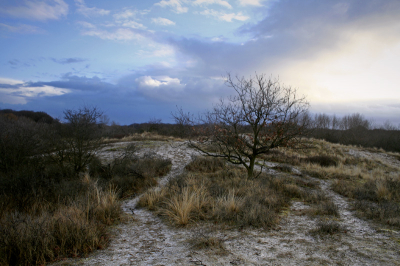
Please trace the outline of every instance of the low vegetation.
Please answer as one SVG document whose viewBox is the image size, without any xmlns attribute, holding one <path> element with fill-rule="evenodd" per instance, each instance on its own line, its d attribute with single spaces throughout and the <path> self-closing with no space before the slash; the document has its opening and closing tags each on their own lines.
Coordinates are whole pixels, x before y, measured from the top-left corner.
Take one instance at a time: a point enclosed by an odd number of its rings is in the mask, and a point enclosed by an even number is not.
<svg viewBox="0 0 400 266">
<path fill-rule="evenodd" d="M 352 206 L 357 210 L 360 217 L 374 220 L 382 224 L 400 227 L 400 177 L 398 164 L 394 163 L 390 163 L 373 154 L 382 153 L 396 162 L 397 154 L 391 153 L 386 153 L 382 150 L 374 149 L 363 149 L 359 147 L 334 144 L 325 141 L 309 139 L 310 140 L 304 140 L 307 144 L 308 148 L 303 150 L 280 149 L 269 155 L 264 157 L 264 159 L 289 164 L 296 165 L 302 172 L 314 177 L 328 180 L 332 180 L 332 188 L 335 192 L 354 200 Z M 334 208 L 331 208 L 327 205 L 320 209 L 334 213 Z"/>
<path fill-rule="evenodd" d="M 278 224 L 284 211 L 289 207 L 291 199 L 296 199 L 306 201 L 315 207 L 314 215 L 338 215 L 336 206 L 320 191 L 315 189 L 319 185 L 312 181 L 296 178 L 289 175 L 283 175 L 277 176 L 262 174 L 255 178 L 247 178 L 247 173 L 245 169 L 238 167 L 227 166 L 222 159 L 198 157 L 186 166 L 187 172 L 170 181 L 167 186 L 158 190 L 150 190 L 141 197 L 138 205 L 155 211 L 177 226 L 183 226 L 201 221 L 210 221 L 220 224 L 237 227 L 246 227 L 251 226 L 256 227 L 271 228 Z"/>
<path fill-rule="evenodd" d="M 105 163 L 95 155 L 105 143 L 120 141 L 153 140 L 162 141 L 182 140 L 166 135 L 185 136 L 174 131 L 173 125 L 165 126 L 158 121 L 129 127 L 103 125 L 97 120 L 102 114 L 89 109 L 83 109 L 69 112 L 69 120 L 64 123 L 51 119 L 44 114 L 3 112 L 0 117 L 0 265 L 39 265 L 66 257 L 84 256 L 94 250 L 104 248 L 108 242 L 107 226 L 117 223 L 123 218 L 120 206 L 120 200 L 144 193 L 137 204 L 155 212 L 172 224 L 179 226 L 193 225 L 199 222 L 208 222 L 230 228 L 256 227 L 270 229 L 276 227 L 288 211 L 292 201 L 300 201 L 309 207 L 299 210 L 299 214 L 308 215 L 317 221 L 317 228 L 310 233 L 321 235 L 332 235 L 346 232 L 340 221 L 340 209 L 321 188 L 323 184 L 339 194 L 348 198 L 360 217 L 385 225 L 400 228 L 400 180 L 399 155 L 376 148 L 364 148 L 331 143 L 321 140 L 303 138 L 296 148 L 276 147 L 257 157 L 254 176 L 249 175 L 246 169 L 234 166 L 219 158 L 195 157 L 186 167 L 184 173 L 170 180 L 166 187 L 156 188 L 157 177 L 167 174 L 171 168 L 171 161 L 149 154 L 139 157 L 135 155 L 138 149 L 135 145 L 128 145 L 119 156 Z M 223 255 L 226 250 L 222 239 L 210 234 L 198 234 L 190 244 L 196 249 L 212 249 Z M 265 165 L 265 161 L 274 162 L 274 174 L 259 173 L 259 166 Z M 89 123 L 83 118 L 90 114 L 94 115 Z M 205 147 L 208 152 L 215 152 L 215 147 Z M 108 131 L 118 128 L 122 133 Z M 392 163 L 387 158 L 391 158 L 396 162 Z M 80 123 L 80 118 L 87 122 Z"/>
<path fill-rule="evenodd" d="M 131 145 L 123 151 L 121 156 L 105 164 L 95 155 L 102 145 L 98 132 L 101 128 L 97 121 L 100 114 L 94 109 L 83 108 L 77 111 L 66 111 L 67 123 L 61 124 L 56 121 L 50 121 L 42 114 L 38 114 L 38 122 L 29 118 L 12 114 L 0 115 L 0 246 L 0 265 L 41 265 L 65 257 L 84 256 L 94 250 L 105 247 L 108 243 L 109 237 L 106 227 L 120 221 L 123 217 L 120 205 L 122 199 L 139 193 L 156 184 L 156 177 L 164 175 L 170 170 L 171 162 L 151 155 L 140 157 L 135 156 L 136 147 Z"/>
<path fill-rule="evenodd" d="M 172 162 L 148 155 L 143 158 L 132 157 L 121 159 L 116 159 L 108 165 L 101 164 L 99 160 L 92 161 L 90 168 L 90 173 L 75 175 L 72 169 L 69 176 L 57 165 L 45 164 L 43 169 L 34 171 L 28 169 L 0 175 L 0 265 L 36 265 L 68 256 L 84 256 L 92 251 L 106 246 L 108 241 L 107 226 L 119 221 L 122 217 L 119 199 L 131 196 L 157 184 L 155 177 L 167 174 Z"/>
</svg>

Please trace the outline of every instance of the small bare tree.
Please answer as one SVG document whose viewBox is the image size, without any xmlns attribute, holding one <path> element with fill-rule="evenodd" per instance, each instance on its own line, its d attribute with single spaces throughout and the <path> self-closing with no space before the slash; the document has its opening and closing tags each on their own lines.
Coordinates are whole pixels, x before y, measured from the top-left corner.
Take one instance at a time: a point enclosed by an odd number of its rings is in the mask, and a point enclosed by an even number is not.
<svg viewBox="0 0 400 266">
<path fill-rule="evenodd" d="M 94 156 L 96 151 L 100 147 L 101 141 L 101 129 L 100 120 L 103 114 L 102 112 L 95 107 L 90 108 L 84 107 L 77 110 L 65 110 L 64 115 L 65 123 L 61 124 L 55 125 L 53 132 L 49 132 L 49 137 L 55 150 L 52 157 L 62 166 L 68 165 L 73 167 L 74 172 L 77 173 L 82 172 Z"/>
<path fill-rule="evenodd" d="M 297 97 L 296 90 L 280 84 L 278 80 L 274 80 L 263 75 L 257 75 L 253 78 L 235 77 L 228 75 L 226 81 L 227 85 L 235 90 L 236 95 L 230 97 L 226 100 L 221 99 L 216 106 L 201 117 L 195 120 L 190 116 L 181 111 L 176 116 L 181 119 L 176 122 L 185 121 L 186 125 L 190 123 L 193 127 L 193 133 L 202 136 L 190 140 L 191 146 L 209 156 L 225 158 L 229 162 L 242 165 L 247 169 L 248 177 L 253 177 L 256 159 L 259 155 L 268 153 L 272 149 L 279 147 L 296 146 L 307 128 L 310 120 L 307 112 L 309 105 L 304 97 Z M 212 145 L 215 151 L 211 152 L 205 148 L 204 143 Z"/>
</svg>

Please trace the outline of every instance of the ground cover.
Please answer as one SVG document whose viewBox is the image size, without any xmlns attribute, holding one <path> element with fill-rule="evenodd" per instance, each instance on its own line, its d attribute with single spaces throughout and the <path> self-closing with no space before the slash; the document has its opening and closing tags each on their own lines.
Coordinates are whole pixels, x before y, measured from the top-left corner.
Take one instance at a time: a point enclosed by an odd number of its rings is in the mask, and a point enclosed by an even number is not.
<svg viewBox="0 0 400 266">
<path fill-rule="evenodd" d="M 273 159 L 258 162 L 269 166 L 264 168 L 265 175 L 258 180 L 238 181 L 242 169 L 236 169 L 216 161 L 204 162 L 196 151 L 192 150 L 183 142 L 148 141 L 143 143 L 142 154 L 152 152 L 161 157 L 172 161 L 171 171 L 159 181 L 157 186 L 140 195 L 123 202 L 122 208 L 131 219 L 114 227 L 111 232 L 114 236 L 108 248 L 97 251 L 87 258 L 59 262 L 58 265 L 233 265 L 397 265 L 400 257 L 399 244 L 400 235 L 397 229 L 359 215 L 354 208 L 353 200 L 334 191 L 331 186 L 335 181 L 329 171 L 313 176 L 309 174 L 309 170 L 327 169 L 334 166 L 324 166 L 309 163 L 302 159 L 323 155 L 338 157 L 336 168 L 340 166 L 346 158 L 370 165 L 380 165 L 394 172 L 399 161 L 394 157 L 382 151 L 371 152 L 351 146 L 336 147 L 336 154 L 323 152 L 329 143 L 315 141 L 319 150 L 290 151 L 290 150 L 276 152 Z M 288 200 L 285 206 L 275 212 L 276 222 L 269 226 L 245 223 L 235 218 L 229 210 L 229 202 L 239 203 L 244 194 L 235 194 L 242 190 L 260 189 L 260 182 L 265 178 L 269 180 L 279 180 L 279 185 L 276 193 Z M 207 198 L 206 203 L 214 202 L 214 209 L 206 204 L 200 208 L 189 213 L 187 225 L 180 224 L 173 214 L 166 212 L 175 210 L 169 206 L 175 196 L 182 204 L 185 193 L 190 196 L 189 192 L 198 189 L 202 186 L 208 196 L 219 195 L 211 199 Z M 364 182 L 356 175 L 348 175 L 344 181 L 355 177 L 358 182 Z M 352 173 L 370 174 L 369 170 L 360 169 Z M 206 187 L 207 183 L 215 183 L 212 190 Z M 246 182 L 253 185 L 248 188 L 241 185 Z M 238 209 L 237 215 L 243 214 L 244 210 Z M 354 167 L 344 163 L 345 169 Z M 221 185 L 227 186 L 227 190 L 221 189 Z M 290 163 L 294 158 L 300 162 Z M 360 153 L 367 156 L 358 158 Z"/>
</svg>

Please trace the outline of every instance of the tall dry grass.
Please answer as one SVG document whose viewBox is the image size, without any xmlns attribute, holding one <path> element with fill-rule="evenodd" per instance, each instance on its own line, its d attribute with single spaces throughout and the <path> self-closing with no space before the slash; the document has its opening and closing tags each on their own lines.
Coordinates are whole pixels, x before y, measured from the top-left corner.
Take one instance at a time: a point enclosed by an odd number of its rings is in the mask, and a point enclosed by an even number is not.
<svg viewBox="0 0 400 266">
<path fill-rule="evenodd" d="M 98 186 L 96 182 L 86 176 L 78 182 L 85 183 L 88 187 L 84 194 L 76 196 L 63 203 L 59 202 L 56 206 L 47 204 L 35 204 L 30 210 L 22 212 L 14 210 L 10 210 L 3 212 L 0 218 L 0 265 L 39 265 L 67 256 L 83 256 L 94 250 L 104 247 L 107 244 L 108 238 L 106 226 L 112 224 L 120 219 L 121 213 L 120 203 L 115 189 L 111 188 L 104 190 Z"/>
<path fill-rule="evenodd" d="M 108 165 L 104 165 L 98 160 L 94 160 L 89 168 L 92 175 L 87 173 L 79 176 L 64 171 L 56 165 L 50 164 L 44 161 L 41 168 L 33 169 L 24 169 L 8 174 L 0 173 L 0 265 L 42 265 L 48 262 L 67 257 L 85 256 L 92 251 L 106 246 L 109 238 L 106 227 L 120 221 L 122 213 L 120 199 L 140 192 L 156 184 L 156 177 L 167 173 L 171 167 L 171 162 L 150 156 L 143 158 L 130 157 L 115 161 Z"/>
<path fill-rule="evenodd" d="M 244 169 L 233 167 L 225 168 L 225 163 L 221 164 L 210 159 L 197 158 L 186 168 L 194 171 L 184 173 L 171 180 L 167 186 L 158 190 L 153 190 L 144 194 L 140 200 L 140 205 L 156 211 L 175 225 L 182 226 L 203 220 L 213 221 L 218 223 L 237 226 L 273 227 L 280 219 L 280 212 L 289 205 L 291 195 L 290 187 L 295 185 L 288 180 L 282 182 L 274 177 L 263 175 L 256 179 L 246 179 L 247 174 Z"/>
</svg>

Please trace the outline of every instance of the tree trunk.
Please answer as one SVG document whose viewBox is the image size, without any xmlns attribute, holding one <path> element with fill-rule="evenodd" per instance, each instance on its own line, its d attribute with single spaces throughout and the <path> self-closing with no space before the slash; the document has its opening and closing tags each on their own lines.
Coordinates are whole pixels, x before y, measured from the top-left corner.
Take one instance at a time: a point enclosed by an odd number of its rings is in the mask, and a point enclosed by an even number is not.
<svg viewBox="0 0 400 266">
<path fill-rule="evenodd" d="M 254 167 L 255 161 L 255 157 L 251 157 L 250 160 L 249 167 L 247 168 L 248 172 L 248 178 L 252 178 L 253 177 Z"/>
</svg>

